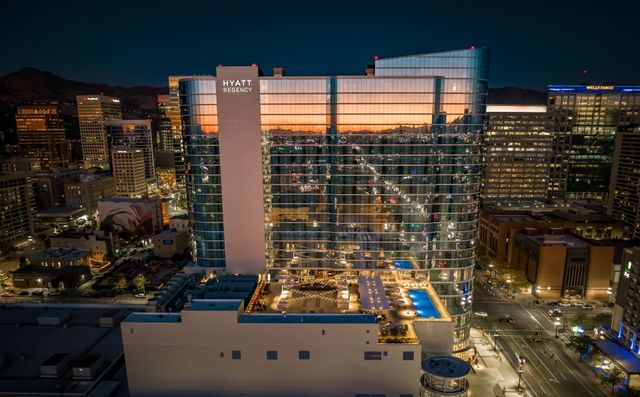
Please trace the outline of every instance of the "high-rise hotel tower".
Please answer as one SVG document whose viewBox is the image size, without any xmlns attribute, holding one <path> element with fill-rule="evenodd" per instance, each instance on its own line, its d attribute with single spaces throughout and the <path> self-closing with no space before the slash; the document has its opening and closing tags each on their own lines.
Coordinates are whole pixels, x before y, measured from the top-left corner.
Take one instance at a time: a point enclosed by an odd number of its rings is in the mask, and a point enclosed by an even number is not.
<svg viewBox="0 0 640 397">
<path fill-rule="evenodd" d="M 185 168 L 195 259 L 199 266 L 222 268 L 231 273 L 262 273 L 266 268 L 315 273 L 319 270 L 367 272 L 397 269 L 428 278 L 456 322 L 455 352 L 467 348 L 478 207 L 480 160 L 480 140 L 484 124 L 488 71 L 488 50 L 470 49 L 375 60 L 363 76 L 285 76 L 279 67 L 272 76 L 261 76 L 256 66 L 218 67 L 215 77 L 193 77 L 179 80 L 186 154 Z"/>
</svg>

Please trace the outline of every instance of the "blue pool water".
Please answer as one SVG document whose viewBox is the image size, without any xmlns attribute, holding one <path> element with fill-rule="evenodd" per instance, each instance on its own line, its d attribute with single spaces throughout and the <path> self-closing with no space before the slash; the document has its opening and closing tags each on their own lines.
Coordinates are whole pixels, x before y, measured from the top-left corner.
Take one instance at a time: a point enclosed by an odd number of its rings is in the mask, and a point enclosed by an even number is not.
<svg viewBox="0 0 640 397">
<path fill-rule="evenodd" d="M 413 267 L 410 261 L 406 259 L 395 260 L 395 264 L 398 269 L 408 270 L 409 269 L 413 269 Z"/>
<path fill-rule="evenodd" d="M 424 318 L 439 318 L 441 317 L 439 313 L 435 307 L 430 297 L 426 291 L 422 290 L 409 290 L 409 295 L 412 301 L 417 313 L 417 317 Z"/>
</svg>

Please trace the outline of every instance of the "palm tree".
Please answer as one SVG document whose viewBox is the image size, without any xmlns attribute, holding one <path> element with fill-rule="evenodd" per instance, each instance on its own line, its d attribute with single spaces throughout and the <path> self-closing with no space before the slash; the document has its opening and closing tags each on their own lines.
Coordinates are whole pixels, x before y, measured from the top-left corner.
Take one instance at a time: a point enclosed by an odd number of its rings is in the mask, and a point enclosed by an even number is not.
<svg viewBox="0 0 640 397">
<path fill-rule="evenodd" d="M 612 395 L 615 393 L 615 389 L 617 385 L 623 384 L 625 377 L 624 373 L 618 369 L 615 365 L 612 370 L 610 370 L 607 374 L 603 374 L 603 381 L 606 383 L 611 385 L 612 389 L 611 391 Z"/>
<path fill-rule="evenodd" d="M 581 362 L 590 350 L 591 337 L 585 335 L 581 335 L 579 336 L 571 337 L 566 345 L 571 349 L 578 353 Z"/>
</svg>

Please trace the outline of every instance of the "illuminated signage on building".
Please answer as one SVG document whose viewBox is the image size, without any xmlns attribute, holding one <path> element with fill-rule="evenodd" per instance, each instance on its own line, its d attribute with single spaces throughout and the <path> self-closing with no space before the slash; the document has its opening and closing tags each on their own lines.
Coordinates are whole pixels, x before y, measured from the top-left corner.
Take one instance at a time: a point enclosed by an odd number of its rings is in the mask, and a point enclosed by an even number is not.
<svg viewBox="0 0 640 397">
<path fill-rule="evenodd" d="M 629 261 L 627 266 L 623 274 L 625 276 L 623 277 L 629 278 L 631 273 L 632 263 L 633 262 Z"/>
<path fill-rule="evenodd" d="M 252 80 L 246 79 L 239 80 L 222 80 L 223 90 L 224 93 L 245 93 L 252 92 L 253 87 L 252 86 Z"/>
<path fill-rule="evenodd" d="M 606 85 L 549 85 L 548 88 L 549 92 L 556 93 L 592 93 L 596 92 L 617 93 L 631 93 L 640 92 L 640 86 L 628 86 Z"/>
<path fill-rule="evenodd" d="M 611 85 L 592 85 L 590 86 L 586 86 L 586 89 L 589 90 L 613 90 L 615 86 Z"/>
</svg>

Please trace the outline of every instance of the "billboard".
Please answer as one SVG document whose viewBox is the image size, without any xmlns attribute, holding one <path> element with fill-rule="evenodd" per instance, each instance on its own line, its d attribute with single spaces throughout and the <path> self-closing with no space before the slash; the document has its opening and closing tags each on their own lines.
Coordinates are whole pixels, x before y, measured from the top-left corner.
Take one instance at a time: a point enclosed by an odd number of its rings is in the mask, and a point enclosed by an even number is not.
<svg viewBox="0 0 640 397">
<path fill-rule="evenodd" d="M 162 220 L 160 219 L 158 205 L 155 201 L 148 201 L 143 199 L 137 200 L 119 200 L 103 200 L 98 202 L 99 222 L 100 229 L 107 232 L 111 231 L 122 234 L 130 234 L 134 236 L 148 236 L 153 234 L 161 228 Z"/>
</svg>

